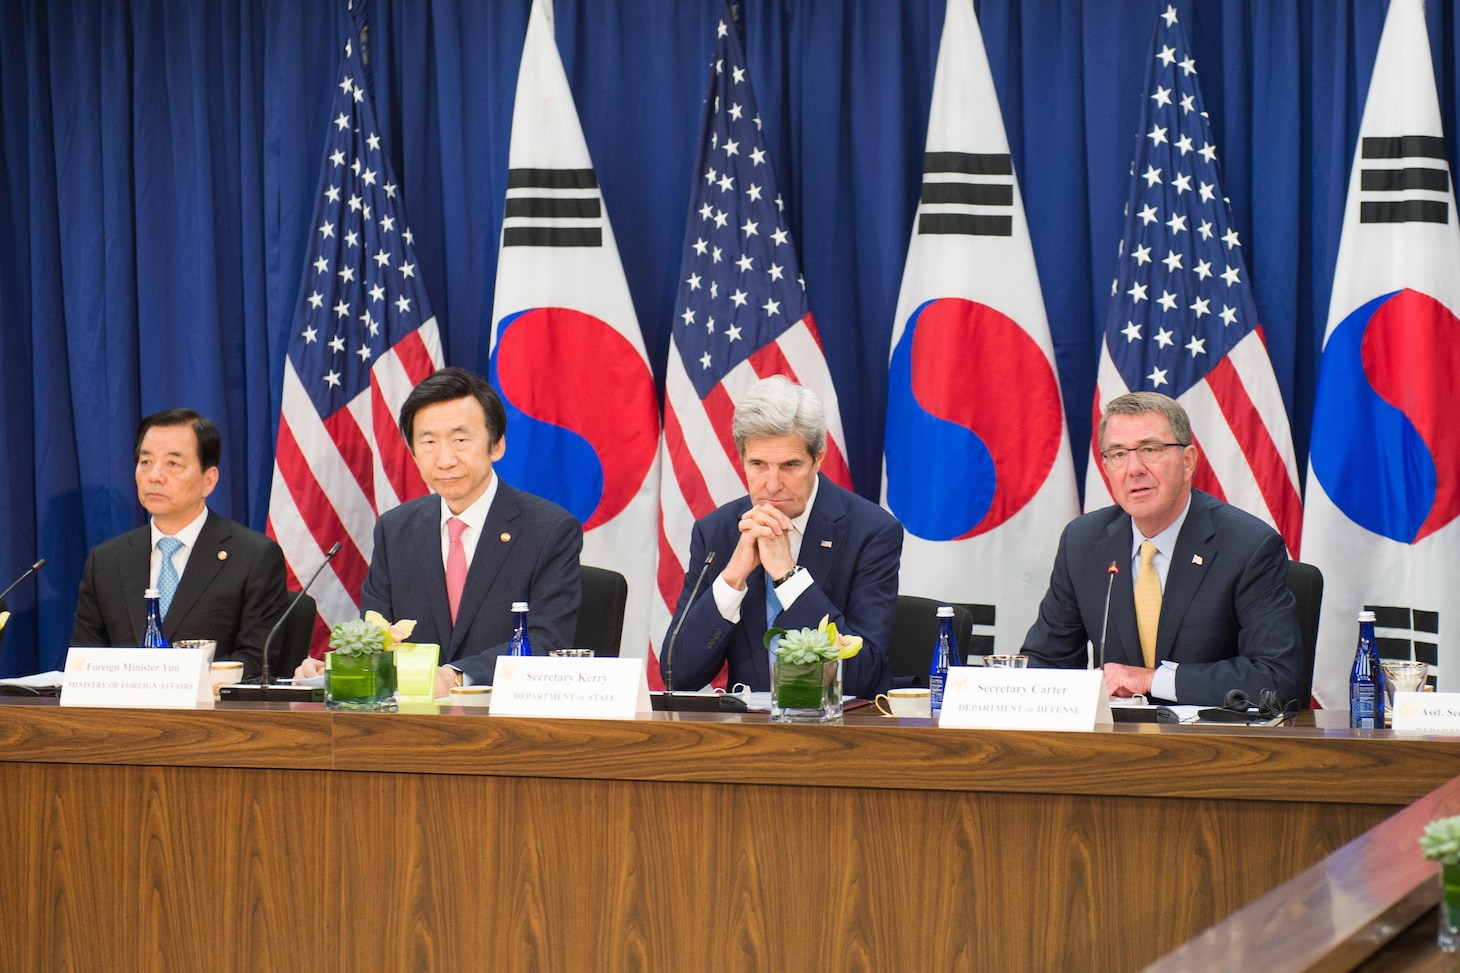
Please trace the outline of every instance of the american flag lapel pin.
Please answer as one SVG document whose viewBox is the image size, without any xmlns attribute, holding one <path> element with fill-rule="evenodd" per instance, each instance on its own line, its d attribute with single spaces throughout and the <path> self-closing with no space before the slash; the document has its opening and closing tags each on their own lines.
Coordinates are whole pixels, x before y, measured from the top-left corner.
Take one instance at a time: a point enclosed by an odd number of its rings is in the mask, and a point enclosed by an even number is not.
<svg viewBox="0 0 1460 973">
<path fill-rule="evenodd" d="M 1192 558 L 1192 563 L 1195 565 L 1201 565 L 1204 563 L 1202 557 L 1198 554 L 1194 554 Z"/>
<path fill-rule="evenodd" d="M 832 540 L 824 540 L 819 543 L 822 548 L 830 549 L 832 546 Z"/>
</svg>

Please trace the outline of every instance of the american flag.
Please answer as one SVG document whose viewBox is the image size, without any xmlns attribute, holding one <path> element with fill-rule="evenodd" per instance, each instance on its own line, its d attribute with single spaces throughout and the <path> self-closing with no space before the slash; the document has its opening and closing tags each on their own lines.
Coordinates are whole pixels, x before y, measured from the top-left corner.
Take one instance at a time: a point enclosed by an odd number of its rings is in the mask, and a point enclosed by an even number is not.
<svg viewBox="0 0 1460 973">
<path fill-rule="evenodd" d="M 1097 422 L 1103 403 L 1128 391 L 1159 391 L 1179 400 L 1190 415 L 1200 458 L 1193 485 L 1265 520 L 1282 534 L 1292 557 L 1298 553 L 1302 514 L 1292 443 L 1286 412 L 1261 332 L 1240 238 L 1220 186 L 1216 149 L 1201 98 L 1191 47 L 1173 5 L 1156 19 L 1125 221 L 1093 408 Z M 1087 478 L 1086 509 L 1107 505 L 1110 495 L 1098 457 L 1098 431 L 1092 431 L 1091 461 Z"/>
<path fill-rule="evenodd" d="M 662 611 L 653 628 L 657 638 L 665 631 L 685 577 L 693 521 L 747 492 L 730 429 L 734 406 L 744 391 L 763 377 L 781 373 L 819 394 L 827 412 L 828 444 L 822 470 L 838 484 L 850 487 L 838 402 L 811 311 L 761 127 L 738 28 L 727 4 L 722 10 L 704 112 L 667 368 L 658 572 Z"/>
<path fill-rule="evenodd" d="M 400 405 L 413 386 L 443 363 L 439 335 L 420 276 L 399 190 L 379 136 L 362 61 L 359 24 L 355 23 L 345 46 L 336 85 L 308 252 L 285 365 L 268 531 L 282 546 L 294 586 L 317 567 L 334 541 L 344 548 L 310 590 L 319 604 L 315 645 L 326 627 L 357 615 L 359 592 L 371 558 L 373 526 L 380 512 L 427 492 L 395 423 Z"/>
</svg>

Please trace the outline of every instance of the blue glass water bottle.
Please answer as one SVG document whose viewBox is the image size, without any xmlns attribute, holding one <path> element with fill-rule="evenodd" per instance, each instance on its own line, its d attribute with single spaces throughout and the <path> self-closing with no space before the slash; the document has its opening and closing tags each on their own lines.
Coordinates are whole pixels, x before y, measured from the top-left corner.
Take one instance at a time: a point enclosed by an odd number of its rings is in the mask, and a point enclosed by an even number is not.
<svg viewBox="0 0 1460 973">
<path fill-rule="evenodd" d="M 941 606 L 936 610 L 939 621 L 939 631 L 930 666 L 929 682 L 931 711 L 932 719 L 940 718 L 947 675 L 950 667 L 961 665 L 953 629 L 953 608 L 949 606 Z"/>
<path fill-rule="evenodd" d="M 142 647 L 149 648 L 171 648 L 170 643 L 163 633 L 162 618 L 160 604 L 160 594 L 157 588 L 148 588 L 143 592 L 146 603 L 146 623 L 142 639 Z"/>
<path fill-rule="evenodd" d="M 527 616 L 529 607 L 527 602 L 512 602 L 512 611 L 514 616 L 513 629 L 509 645 L 509 656 L 529 656 L 533 655 L 528 631 Z"/>
<path fill-rule="evenodd" d="M 1359 637 L 1350 678 L 1350 728 L 1383 729 L 1385 725 L 1385 700 L 1382 674 L 1375 636 L 1375 612 L 1362 610 L 1358 615 Z"/>
</svg>

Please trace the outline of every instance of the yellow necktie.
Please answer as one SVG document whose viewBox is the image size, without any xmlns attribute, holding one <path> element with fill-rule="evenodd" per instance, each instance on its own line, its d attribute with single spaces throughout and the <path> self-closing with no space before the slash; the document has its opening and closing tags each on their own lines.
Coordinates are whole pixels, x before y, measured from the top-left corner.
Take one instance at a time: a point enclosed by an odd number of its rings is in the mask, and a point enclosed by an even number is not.
<svg viewBox="0 0 1460 973">
<path fill-rule="evenodd" d="M 1140 568 L 1134 584 L 1134 597 L 1139 637 L 1145 668 L 1156 668 L 1156 643 L 1162 596 L 1159 580 L 1153 562 L 1157 547 L 1149 540 L 1144 540 L 1140 549 Z"/>
</svg>

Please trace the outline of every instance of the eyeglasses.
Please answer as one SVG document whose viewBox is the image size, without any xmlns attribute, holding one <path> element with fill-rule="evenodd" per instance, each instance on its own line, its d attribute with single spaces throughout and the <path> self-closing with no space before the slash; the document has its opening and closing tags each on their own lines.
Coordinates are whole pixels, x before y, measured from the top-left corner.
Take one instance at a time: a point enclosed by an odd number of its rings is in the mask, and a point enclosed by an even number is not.
<svg viewBox="0 0 1460 973">
<path fill-rule="evenodd" d="M 1144 443 L 1132 448 L 1116 447 L 1102 451 L 1101 455 L 1107 468 L 1115 470 L 1125 467 L 1133 453 L 1138 455 L 1144 464 L 1152 464 L 1161 459 L 1168 448 L 1184 448 L 1190 444 L 1182 443 Z"/>
</svg>

